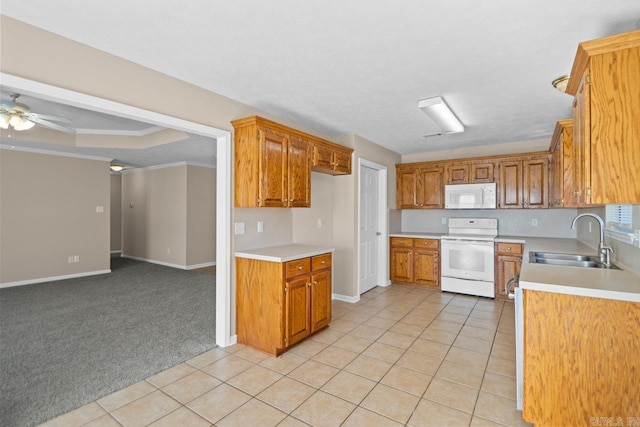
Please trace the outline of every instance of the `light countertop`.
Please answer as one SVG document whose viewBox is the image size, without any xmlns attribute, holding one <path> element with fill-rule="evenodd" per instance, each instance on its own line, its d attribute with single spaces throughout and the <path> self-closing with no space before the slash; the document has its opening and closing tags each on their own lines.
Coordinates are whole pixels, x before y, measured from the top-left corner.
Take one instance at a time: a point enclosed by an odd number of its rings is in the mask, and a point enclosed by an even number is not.
<svg viewBox="0 0 640 427">
<path fill-rule="evenodd" d="M 624 266 L 619 265 L 623 270 L 588 268 L 561 266 L 529 263 L 529 251 L 536 251 L 596 255 L 596 250 L 575 239 L 549 238 L 540 238 L 526 237 L 519 286 L 524 289 L 620 300 L 635 302 L 640 302 L 640 275 L 626 270 Z"/>
<path fill-rule="evenodd" d="M 395 233 L 390 233 L 389 236 L 392 237 L 418 238 L 435 239 L 441 239 L 442 236 L 447 234 L 446 232 L 440 233 L 414 232 L 399 232 Z M 495 240 L 495 242 L 503 242 L 520 243 L 524 244 L 527 238 L 520 236 L 503 236 L 499 235 Z"/>
<path fill-rule="evenodd" d="M 235 257 L 254 259 L 275 262 L 285 262 L 294 260 L 323 254 L 335 251 L 335 248 L 329 247 L 311 245 L 297 244 L 289 244 L 285 245 L 277 246 L 255 249 L 245 250 L 235 252 Z"/>
</svg>

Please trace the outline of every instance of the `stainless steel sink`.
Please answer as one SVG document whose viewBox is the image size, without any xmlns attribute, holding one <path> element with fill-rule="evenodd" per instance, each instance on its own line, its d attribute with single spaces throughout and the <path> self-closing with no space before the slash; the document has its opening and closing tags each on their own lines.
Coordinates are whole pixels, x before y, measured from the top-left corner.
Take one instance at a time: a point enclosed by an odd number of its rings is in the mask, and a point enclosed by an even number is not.
<svg viewBox="0 0 640 427">
<path fill-rule="evenodd" d="M 546 252 L 539 252 L 529 251 L 529 259 L 530 263 L 564 266 L 569 266 L 587 268 L 591 268 L 614 269 L 619 270 L 620 268 L 613 264 L 607 266 L 599 261 L 597 256 L 593 256 L 577 254 L 554 253 Z"/>
<path fill-rule="evenodd" d="M 534 252 L 535 258 L 550 259 L 568 260 L 583 261 L 588 261 L 591 259 L 590 256 L 586 255 L 572 254 L 560 253 L 538 252 Z"/>
</svg>

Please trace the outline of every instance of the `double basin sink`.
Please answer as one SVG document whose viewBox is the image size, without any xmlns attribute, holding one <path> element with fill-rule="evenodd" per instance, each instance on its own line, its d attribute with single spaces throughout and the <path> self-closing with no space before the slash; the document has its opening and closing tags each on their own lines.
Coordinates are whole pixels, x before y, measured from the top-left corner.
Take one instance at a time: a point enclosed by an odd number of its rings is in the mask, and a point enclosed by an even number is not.
<svg viewBox="0 0 640 427">
<path fill-rule="evenodd" d="M 541 252 L 529 251 L 529 262 L 532 263 L 553 265 L 589 268 L 614 269 L 618 270 L 621 269 L 613 264 L 606 265 L 599 261 L 597 256 L 574 254 Z"/>
</svg>

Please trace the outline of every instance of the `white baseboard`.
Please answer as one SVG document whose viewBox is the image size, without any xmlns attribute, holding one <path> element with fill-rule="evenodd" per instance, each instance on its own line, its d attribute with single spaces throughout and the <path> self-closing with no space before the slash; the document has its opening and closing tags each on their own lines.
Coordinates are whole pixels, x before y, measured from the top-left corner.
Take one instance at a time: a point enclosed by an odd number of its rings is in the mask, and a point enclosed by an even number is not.
<svg viewBox="0 0 640 427">
<path fill-rule="evenodd" d="M 389 280 L 385 283 L 378 286 L 384 287 L 387 287 L 391 285 L 392 284 L 391 280 Z"/>
<path fill-rule="evenodd" d="M 101 270 L 88 272 L 76 273 L 67 275 L 55 276 L 33 279 L 19 281 L 0 283 L 0 288 L 4 288 L 18 286 L 34 284 L 68 279 L 84 277 L 103 274 L 111 273 L 110 269 L 105 270 Z"/>
<path fill-rule="evenodd" d="M 229 339 L 226 344 L 220 342 L 225 340 L 220 340 L 220 341 L 216 339 L 216 345 L 221 348 L 224 348 L 232 346 L 238 343 L 237 342 L 238 336 L 236 335 L 238 334 L 229 336 Z"/>
<path fill-rule="evenodd" d="M 114 250 L 110 251 L 110 253 L 111 255 L 120 254 L 122 253 L 122 250 Z"/>
<path fill-rule="evenodd" d="M 150 263 L 184 270 L 188 270 L 205 267 L 216 265 L 216 262 L 198 264 L 192 265 L 182 265 L 170 263 L 165 262 L 156 260 L 138 257 L 122 254 L 121 257 Z"/>
<path fill-rule="evenodd" d="M 332 300 L 336 300 L 341 301 L 352 303 L 356 303 L 361 300 L 359 295 L 352 297 L 339 294 L 332 294 Z"/>
<path fill-rule="evenodd" d="M 216 264 L 215 260 L 214 262 L 203 263 L 199 264 L 195 264 L 186 266 L 186 270 L 190 270 L 208 267 L 217 265 Z"/>
</svg>

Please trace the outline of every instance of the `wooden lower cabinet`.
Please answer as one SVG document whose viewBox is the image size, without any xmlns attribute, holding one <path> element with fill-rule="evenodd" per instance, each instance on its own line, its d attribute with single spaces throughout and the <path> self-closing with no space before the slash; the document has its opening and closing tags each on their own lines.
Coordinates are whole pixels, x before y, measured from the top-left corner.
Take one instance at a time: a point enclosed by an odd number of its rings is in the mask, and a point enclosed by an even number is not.
<svg viewBox="0 0 640 427">
<path fill-rule="evenodd" d="M 518 274 L 521 268 L 523 252 L 523 245 L 519 243 L 500 242 L 495 244 L 495 295 L 496 299 L 509 299 L 505 290 L 505 286 L 507 282 Z"/>
<path fill-rule="evenodd" d="M 390 273 L 391 281 L 424 285 L 435 288 L 440 288 L 440 241 L 437 239 L 420 239 L 391 237 L 390 262 Z"/>
<path fill-rule="evenodd" d="M 625 426 L 637 425 L 640 420 L 640 335 L 637 330 L 640 323 L 640 303 L 599 298 L 529 290 L 524 289 L 524 359 L 523 418 L 537 426 L 592 426 L 596 425 Z"/>
<path fill-rule="evenodd" d="M 236 315 L 238 343 L 246 344 L 273 355 L 279 355 L 293 345 L 327 326 L 331 320 L 332 270 L 332 257 L 331 252 L 312 257 L 308 257 L 282 263 L 245 258 L 236 258 L 237 311 Z"/>
</svg>

